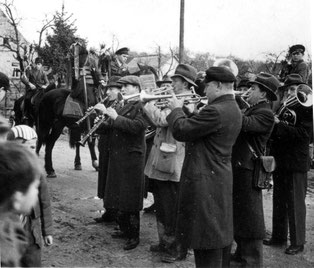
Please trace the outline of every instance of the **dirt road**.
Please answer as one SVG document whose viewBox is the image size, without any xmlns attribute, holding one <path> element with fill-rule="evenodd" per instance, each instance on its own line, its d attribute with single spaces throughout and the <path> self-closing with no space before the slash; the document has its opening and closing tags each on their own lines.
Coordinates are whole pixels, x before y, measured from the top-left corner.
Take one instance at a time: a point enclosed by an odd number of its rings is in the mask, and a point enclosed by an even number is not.
<svg viewBox="0 0 314 268">
<path fill-rule="evenodd" d="M 93 218 L 99 217 L 102 209 L 102 201 L 96 198 L 97 180 L 97 172 L 92 168 L 87 147 L 81 150 L 83 171 L 73 171 L 74 151 L 68 147 L 67 136 L 62 136 L 57 142 L 53 152 L 54 167 L 58 177 L 48 180 L 52 203 L 54 224 L 54 245 L 43 250 L 43 266 L 51 267 L 194 267 L 194 258 L 192 252 L 188 255 L 187 260 L 170 265 L 160 262 L 159 254 L 154 254 L 149 251 L 149 245 L 157 243 L 156 228 L 154 214 L 141 214 L 141 243 L 136 249 L 129 251 L 123 251 L 123 240 L 111 239 L 111 234 L 114 230 L 114 225 L 95 224 Z M 310 180 L 307 201 L 307 242 L 304 253 L 296 256 L 291 256 L 284 254 L 284 247 L 264 247 L 264 267 L 314 267 L 314 171 L 309 173 Z M 271 207 L 272 191 L 264 193 L 265 219 L 268 233 L 271 229 Z M 144 200 L 144 207 L 149 206 L 153 200 L 150 194 L 148 199 Z M 43 162 L 43 151 L 42 151 L 40 157 Z"/>
</svg>

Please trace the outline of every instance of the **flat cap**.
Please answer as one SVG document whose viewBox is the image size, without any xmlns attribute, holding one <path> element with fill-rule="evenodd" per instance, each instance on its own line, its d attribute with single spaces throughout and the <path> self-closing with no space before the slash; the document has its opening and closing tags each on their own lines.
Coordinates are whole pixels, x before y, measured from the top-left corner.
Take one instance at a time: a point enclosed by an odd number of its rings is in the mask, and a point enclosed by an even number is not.
<svg viewBox="0 0 314 268">
<path fill-rule="evenodd" d="M 304 46 L 300 44 L 298 44 L 291 46 L 289 49 L 289 54 L 293 54 L 291 53 L 298 51 L 302 53 L 303 55 L 305 51 L 305 47 Z"/>
<path fill-rule="evenodd" d="M 206 74 L 204 82 L 207 83 L 211 82 L 212 81 L 226 82 L 228 83 L 235 82 L 236 80 L 236 78 L 233 73 L 226 68 L 224 67 L 210 67 L 210 68 L 206 70 Z"/>
<path fill-rule="evenodd" d="M 122 86 L 123 85 L 117 82 L 121 79 L 121 76 L 111 76 L 109 80 L 107 85 L 104 87 L 107 88 L 114 87 L 121 88 Z"/>
<path fill-rule="evenodd" d="M 134 75 L 127 75 L 129 76 L 125 76 L 119 79 L 117 82 L 118 83 L 123 85 L 124 84 L 128 84 L 137 86 L 141 87 L 140 81 L 139 77 L 138 77 Z"/>
<path fill-rule="evenodd" d="M 125 47 L 118 49 L 115 53 L 116 55 L 120 55 L 124 54 L 128 55 L 129 51 L 129 48 Z"/>
</svg>

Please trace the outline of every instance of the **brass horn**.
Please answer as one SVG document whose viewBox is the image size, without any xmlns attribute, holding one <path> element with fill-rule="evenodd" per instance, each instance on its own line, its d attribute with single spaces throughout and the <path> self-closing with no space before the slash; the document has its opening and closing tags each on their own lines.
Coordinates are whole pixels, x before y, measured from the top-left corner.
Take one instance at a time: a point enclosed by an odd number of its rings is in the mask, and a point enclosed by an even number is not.
<svg viewBox="0 0 314 268">
<path fill-rule="evenodd" d="M 151 101 L 157 100 L 161 100 L 156 104 L 159 105 L 165 104 L 165 100 L 174 97 L 170 94 L 166 95 L 152 95 L 148 94 L 144 91 L 143 90 L 140 94 L 140 100 L 144 103 Z M 185 98 L 185 101 L 188 103 L 197 103 L 201 101 L 202 97 L 197 94 L 193 93 L 184 93 L 180 94 L 177 94 L 176 97 L 179 98 Z M 163 102 L 159 102 L 162 100 L 163 100 Z"/>
</svg>

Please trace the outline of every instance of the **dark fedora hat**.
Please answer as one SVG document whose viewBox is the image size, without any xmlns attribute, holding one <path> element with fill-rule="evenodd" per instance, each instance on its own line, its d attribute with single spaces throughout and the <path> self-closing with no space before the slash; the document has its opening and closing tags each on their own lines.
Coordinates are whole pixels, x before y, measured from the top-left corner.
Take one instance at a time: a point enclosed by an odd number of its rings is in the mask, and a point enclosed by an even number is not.
<svg viewBox="0 0 314 268">
<path fill-rule="evenodd" d="M 122 84 L 118 83 L 118 80 L 122 77 L 120 76 L 111 76 L 109 80 L 107 85 L 104 87 L 108 89 L 108 88 L 113 87 L 121 88 L 122 86 Z"/>
<path fill-rule="evenodd" d="M 302 77 L 298 74 L 289 74 L 291 75 L 287 75 L 285 81 L 284 80 L 284 85 L 279 87 L 278 89 L 281 90 L 286 88 L 292 85 L 294 85 L 307 84 L 303 82 Z"/>
<path fill-rule="evenodd" d="M 289 48 L 289 54 L 291 54 L 297 51 L 302 53 L 303 55 L 305 51 L 305 47 L 304 46 L 300 44 L 297 44 L 292 46 Z"/>
<path fill-rule="evenodd" d="M 129 51 L 129 48 L 125 47 L 118 49 L 115 53 L 116 55 L 120 55 L 124 54 L 128 55 Z"/>
<path fill-rule="evenodd" d="M 156 81 L 156 83 L 158 87 L 163 84 L 168 84 L 172 83 L 172 80 L 169 76 L 165 75 L 162 80 L 160 80 Z"/>
<path fill-rule="evenodd" d="M 249 85 L 256 84 L 260 85 L 264 89 L 268 91 L 269 92 L 270 100 L 273 101 L 277 100 L 277 96 L 275 93 L 278 88 L 280 85 L 280 83 L 278 79 L 274 76 L 268 73 L 260 72 L 253 81 L 249 81 L 248 83 Z"/>
<path fill-rule="evenodd" d="M 171 78 L 177 77 L 181 77 L 182 78 L 189 83 L 196 87 L 198 86 L 195 83 L 195 82 L 197 75 L 197 71 L 193 66 L 186 64 L 179 64 L 176 69 L 174 74 Z"/>
</svg>

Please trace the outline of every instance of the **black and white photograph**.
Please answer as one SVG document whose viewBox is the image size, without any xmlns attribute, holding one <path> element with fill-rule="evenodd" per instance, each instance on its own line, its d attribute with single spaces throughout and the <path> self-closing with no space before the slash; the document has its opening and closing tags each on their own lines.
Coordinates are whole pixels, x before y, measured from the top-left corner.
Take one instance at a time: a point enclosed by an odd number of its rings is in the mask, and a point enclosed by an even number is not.
<svg viewBox="0 0 314 268">
<path fill-rule="evenodd" d="M 313 102 L 312 77 L 313 3 L 309 0 L 192 0 L 0 0 L 0 267 L 180 267 L 184 268 L 261 267 L 309 268 L 314 266 L 314 195 Z"/>
</svg>

